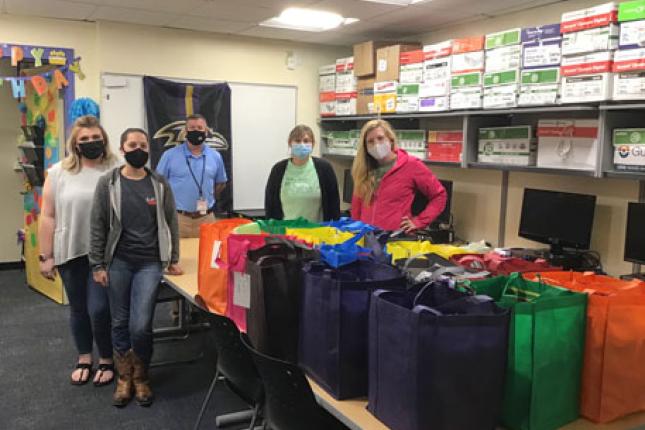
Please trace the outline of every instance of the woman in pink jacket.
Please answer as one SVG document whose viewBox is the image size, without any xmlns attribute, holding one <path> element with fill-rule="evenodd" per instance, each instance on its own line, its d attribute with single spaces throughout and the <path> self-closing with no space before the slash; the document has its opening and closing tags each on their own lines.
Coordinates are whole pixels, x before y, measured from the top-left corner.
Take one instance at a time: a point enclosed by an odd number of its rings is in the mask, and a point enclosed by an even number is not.
<svg viewBox="0 0 645 430">
<path fill-rule="evenodd" d="M 409 156 L 407 152 L 398 148 L 394 131 L 388 122 L 376 119 L 368 122 L 362 127 L 357 154 L 352 165 L 352 175 L 354 183 L 354 194 L 352 200 L 351 214 L 353 218 L 386 230 L 402 230 L 407 233 L 426 227 L 443 211 L 447 198 L 446 191 L 439 181 L 423 162 L 415 157 Z M 412 215 L 412 203 L 417 192 L 423 194 L 428 200 L 427 206 L 416 217 Z"/>
</svg>

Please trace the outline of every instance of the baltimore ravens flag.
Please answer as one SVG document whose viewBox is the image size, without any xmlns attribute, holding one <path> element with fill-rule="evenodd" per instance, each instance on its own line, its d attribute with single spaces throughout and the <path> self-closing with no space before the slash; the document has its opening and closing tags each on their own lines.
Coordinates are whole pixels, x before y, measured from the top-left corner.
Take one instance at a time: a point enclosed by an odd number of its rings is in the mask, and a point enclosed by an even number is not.
<svg viewBox="0 0 645 430">
<path fill-rule="evenodd" d="M 231 155 L 231 90 L 227 83 L 217 84 L 197 84 L 181 83 L 152 77 L 144 76 L 144 94 L 148 131 L 151 137 L 150 159 L 152 167 L 155 168 L 163 152 L 185 141 L 185 118 L 192 114 L 200 114 L 204 116 L 210 129 L 205 143 L 220 152 L 223 159 L 228 179 L 228 185 L 217 200 L 217 212 L 224 212 L 232 210 L 232 185 L 233 181 Z"/>
</svg>

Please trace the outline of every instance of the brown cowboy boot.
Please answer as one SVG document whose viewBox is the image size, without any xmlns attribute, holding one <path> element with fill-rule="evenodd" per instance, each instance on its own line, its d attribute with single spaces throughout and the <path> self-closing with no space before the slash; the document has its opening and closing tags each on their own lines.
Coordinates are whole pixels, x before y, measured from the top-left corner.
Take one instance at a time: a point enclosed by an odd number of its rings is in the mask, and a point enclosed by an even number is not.
<svg viewBox="0 0 645 430">
<path fill-rule="evenodd" d="M 135 399 L 140 406 L 149 406 L 152 404 L 154 396 L 149 384 L 148 373 L 148 367 L 132 350 L 130 352 L 132 357 L 133 369 L 133 380 L 135 392 Z"/>
<path fill-rule="evenodd" d="M 125 354 L 121 354 L 116 351 L 114 353 L 114 360 L 118 374 L 115 390 L 113 396 L 113 405 L 119 407 L 123 407 L 127 405 L 132 398 L 133 388 L 133 369 L 130 351 Z"/>
</svg>

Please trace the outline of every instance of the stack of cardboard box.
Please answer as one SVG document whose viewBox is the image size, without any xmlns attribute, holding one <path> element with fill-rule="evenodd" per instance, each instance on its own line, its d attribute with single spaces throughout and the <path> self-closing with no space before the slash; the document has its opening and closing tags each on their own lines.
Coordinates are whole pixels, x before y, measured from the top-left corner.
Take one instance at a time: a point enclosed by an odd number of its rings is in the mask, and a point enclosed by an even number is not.
<svg viewBox="0 0 645 430">
<path fill-rule="evenodd" d="M 477 36 L 466 38 L 453 40 L 451 62 L 451 82 L 450 105 L 451 110 L 466 109 L 477 109 L 482 107 L 482 94 L 483 72 L 485 67 L 484 42 L 484 36 Z"/>
<path fill-rule="evenodd" d="M 485 39 L 485 72 L 483 80 L 484 89 L 483 98 L 483 108 L 503 108 L 516 107 L 520 76 L 520 71 L 522 48 L 520 44 L 521 36 L 521 28 L 516 28 L 504 31 L 488 34 Z"/>
<path fill-rule="evenodd" d="M 336 116 L 349 115 L 356 115 L 357 93 L 357 81 L 354 72 L 354 58 L 352 57 L 336 59 Z"/>
<path fill-rule="evenodd" d="M 520 80 L 520 91 L 518 101 L 518 106 L 530 106 L 555 104 L 559 102 L 561 49 L 560 23 L 522 29 L 522 68 Z"/>
<path fill-rule="evenodd" d="M 619 50 L 615 52 L 613 69 L 614 73 L 613 100 L 645 100 L 645 0 L 636 0 L 619 4 L 618 19 L 620 25 Z"/>
<path fill-rule="evenodd" d="M 561 31 L 563 35 L 562 46 L 562 61 L 561 70 L 562 80 L 561 99 L 562 103 L 590 102 L 603 101 L 611 98 L 612 70 L 614 51 L 618 44 L 618 32 L 615 24 L 617 20 L 617 8 L 614 1 L 590 8 L 564 13 L 561 22 Z"/>
<path fill-rule="evenodd" d="M 422 80 L 423 73 L 422 54 L 408 55 L 409 51 L 418 51 L 422 47 L 418 44 L 396 44 L 392 42 L 384 42 L 370 41 L 354 45 L 354 56 L 355 62 L 354 73 L 357 78 L 357 114 L 390 113 L 397 112 L 396 103 L 398 83 L 402 75 L 404 83 L 414 85 Z M 417 110 L 414 106 L 414 86 L 402 90 L 408 109 Z"/>
<path fill-rule="evenodd" d="M 427 45 L 423 48 L 424 59 L 423 70 L 423 81 L 420 85 L 419 92 L 419 111 L 423 112 L 444 111 L 449 109 L 450 82 L 451 66 L 452 40 L 448 40 L 437 44 Z"/>
<path fill-rule="evenodd" d="M 334 116 L 336 103 L 335 95 L 336 87 L 336 65 L 334 64 L 319 67 L 319 91 L 320 113 L 321 117 Z"/>
</svg>

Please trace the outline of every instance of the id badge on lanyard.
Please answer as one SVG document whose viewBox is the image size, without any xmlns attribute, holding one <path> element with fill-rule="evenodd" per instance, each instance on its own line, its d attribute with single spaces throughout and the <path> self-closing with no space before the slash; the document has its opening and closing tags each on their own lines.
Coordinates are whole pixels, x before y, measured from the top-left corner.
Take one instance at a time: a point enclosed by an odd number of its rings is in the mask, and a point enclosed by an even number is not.
<svg viewBox="0 0 645 430">
<path fill-rule="evenodd" d="M 199 193 L 199 197 L 196 203 L 196 210 L 202 215 L 206 215 L 208 211 L 208 204 L 206 199 L 204 198 L 202 189 L 204 180 L 206 157 L 204 153 L 202 156 L 202 167 L 201 180 L 202 181 L 198 182 L 190 164 L 188 156 L 186 159 L 187 166 L 192 177 L 198 189 Z"/>
</svg>

